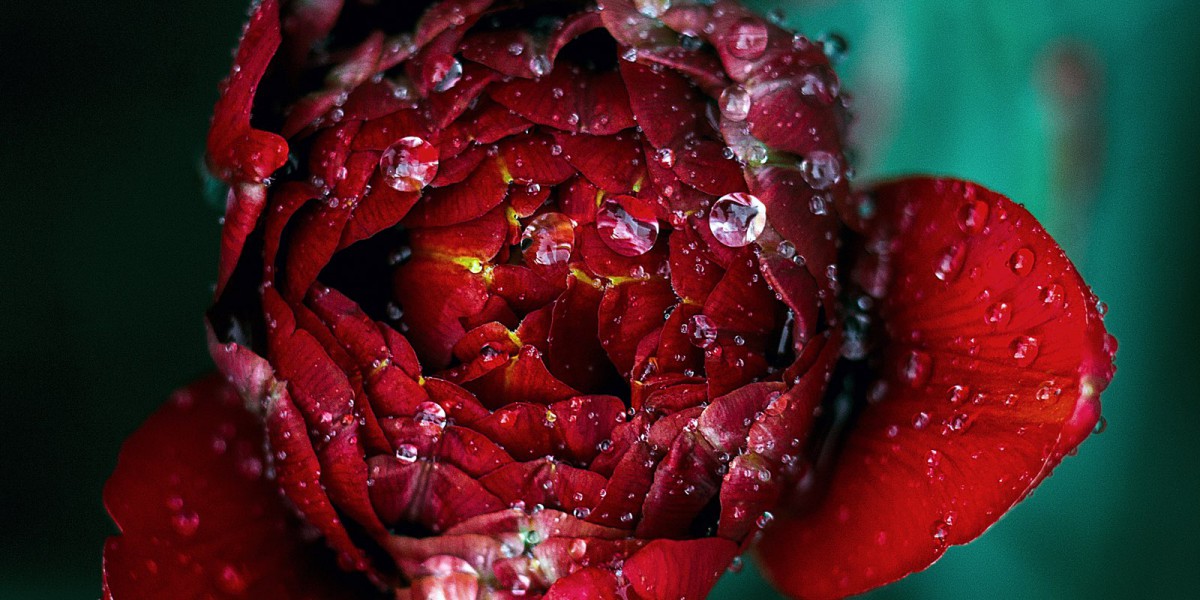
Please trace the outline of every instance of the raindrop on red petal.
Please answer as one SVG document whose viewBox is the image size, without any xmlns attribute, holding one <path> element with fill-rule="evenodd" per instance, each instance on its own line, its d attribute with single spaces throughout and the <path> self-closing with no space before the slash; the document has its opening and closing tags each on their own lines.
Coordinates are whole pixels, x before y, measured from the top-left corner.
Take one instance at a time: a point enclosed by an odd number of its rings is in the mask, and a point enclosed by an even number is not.
<svg viewBox="0 0 1200 600">
<path fill-rule="evenodd" d="M 402 192 L 419 191 L 429 184 L 436 176 L 439 166 L 438 150 L 423 138 L 410 136 L 399 140 L 387 148 L 380 157 L 380 165 L 384 181 L 388 186 Z"/>
<path fill-rule="evenodd" d="M 1035 256 L 1032 250 L 1028 248 L 1020 248 L 1013 253 L 1008 264 L 1012 271 L 1019 276 L 1026 276 L 1033 270 L 1035 261 Z"/>
<path fill-rule="evenodd" d="M 714 203 L 709 215 L 709 227 L 715 238 L 721 243 L 730 247 L 742 247 L 754 242 L 762 233 L 766 225 L 766 206 L 754 195 L 743 193 L 733 193 L 721 197 Z"/>
<path fill-rule="evenodd" d="M 631 196 L 622 195 L 611 199 L 606 199 L 597 212 L 596 225 L 601 238 L 608 247 L 619 254 L 630 257 L 644 254 L 652 248 L 658 239 L 659 231 L 659 224 L 651 208 L 642 201 Z"/>
<path fill-rule="evenodd" d="M 560 213 L 545 213 L 532 220 L 522 234 L 521 247 L 526 253 L 526 263 L 532 267 L 552 267 L 567 264 L 573 251 L 575 238 L 573 220 Z"/>
<path fill-rule="evenodd" d="M 746 17 L 739 20 L 733 27 L 726 41 L 726 46 L 729 52 L 734 56 L 741 59 L 750 60 L 757 58 L 763 54 L 767 46 L 768 40 L 768 30 L 765 22 L 753 17 Z"/>
</svg>

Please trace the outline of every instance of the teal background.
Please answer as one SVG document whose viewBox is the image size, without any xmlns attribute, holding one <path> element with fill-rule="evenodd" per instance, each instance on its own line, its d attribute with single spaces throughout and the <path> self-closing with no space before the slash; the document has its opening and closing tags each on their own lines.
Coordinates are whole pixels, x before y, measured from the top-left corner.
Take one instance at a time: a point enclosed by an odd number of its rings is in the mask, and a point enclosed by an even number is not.
<svg viewBox="0 0 1200 600">
<path fill-rule="evenodd" d="M 835 29 L 851 40 L 851 53 L 840 70 L 860 116 L 856 139 L 861 179 L 919 172 L 966 176 L 1027 204 L 1059 239 L 1110 309 L 1108 325 L 1121 341 L 1116 380 L 1103 398 L 1108 431 L 1090 439 L 1033 496 L 972 545 L 953 549 L 930 570 L 873 593 L 869 598 L 1187 598 L 1200 593 L 1200 443 L 1196 350 L 1200 215 L 1196 143 L 1200 138 L 1200 7 L 1186 0 L 1120 1 L 808 0 L 752 3 L 764 10 L 783 6 L 788 24 L 810 35 Z M 246 7 L 236 0 L 183 0 L 166 4 L 117 0 L 101 3 L 15 3 L 0 18 L 0 339 L 0 400 L 6 417 L 0 437 L 0 598 L 97 598 L 100 548 L 112 530 L 98 497 L 123 439 L 176 387 L 208 369 L 201 318 L 215 270 L 218 211 L 203 198 L 199 170 L 202 142 L 218 79 L 223 75 Z M 750 566 L 720 583 L 717 598 L 777 598 Z M 1086 93 L 1066 96 L 1054 56 L 1073 56 Z"/>
</svg>

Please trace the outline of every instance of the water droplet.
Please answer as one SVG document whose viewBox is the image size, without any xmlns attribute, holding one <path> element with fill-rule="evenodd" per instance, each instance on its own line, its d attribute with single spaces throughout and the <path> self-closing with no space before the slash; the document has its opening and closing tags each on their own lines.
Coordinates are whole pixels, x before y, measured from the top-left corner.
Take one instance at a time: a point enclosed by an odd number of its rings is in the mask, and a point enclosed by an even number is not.
<svg viewBox="0 0 1200 600">
<path fill-rule="evenodd" d="M 689 341 L 695 346 L 699 348 L 707 348 L 715 342 L 718 336 L 718 331 L 716 325 L 712 322 L 710 318 L 702 314 L 697 314 L 690 318 L 688 325 Z"/>
<path fill-rule="evenodd" d="M 1009 304 L 1004 302 L 998 302 L 990 305 L 985 312 L 985 321 L 990 325 L 998 327 L 1006 326 L 1011 320 L 1011 316 L 1012 312 Z"/>
<path fill-rule="evenodd" d="M 440 430 L 445 428 L 447 419 L 446 413 L 442 406 L 435 402 L 429 401 L 425 401 L 418 404 L 414 419 L 418 425 L 423 428 Z"/>
<path fill-rule="evenodd" d="M 173 529 L 181 536 L 188 537 L 196 533 L 200 523 L 200 516 L 194 511 L 188 511 L 176 512 L 171 518 L 171 524 Z"/>
<path fill-rule="evenodd" d="M 418 448 L 412 444 L 401 444 L 397 446 L 395 453 L 396 458 L 401 461 L 407 463 L 412 463 L 417 460 L 419 453 Z"/>
<path fill-rule="evenodd" d="M 664 168 L 669 169 L 673 167 L 676 161 L 675 152 L 669 148 L 660 148 L 655 153 L 655 160 Z"/>
<path fill-rule="evenodd" d="M 734 56 L 740 59 L 749 60 L 757 58 L 763 54 L 768 44 L 768 29 L 766 23 L 755 17 L 744 17 L 734 24 L 726 39 L 726 49 Z"/>
<path fill-rule="evenodd" d="M 659 233 L 659 224 L 651 208 L 644 202 L 631 196 L 622 196 L 604 200 L 596 215 L 596 225 L 601 238 L 610 249 L 619 254 L 629 257 L 642 255 L 649 251 L 657 241 Z"/>
<path fill-rule="evenodd" d="M 804 179 L 814 190 L 825 190 L 842 179 L 841 163 L 837 156 L 831 153 L 823 151 L 812 151 L 800 163 L 799 168 Z"/>
<path fill-rule="evenodd" d="M 757 527 L 761 529 L 767 527 L 774 520 L 774 516 L 770 511 L 765 512 L 757 518 L 755 523 Z"/>
<path fill-rule="evenodd" d="M 718 103 L 721 114 L 727 119 L 734 121 L 742 121 L 747 118 L 751 110 L 752 100 L 750 92 L 740 85 L 734 85 L 725 89 L 721 94 Z"/>
<path fill-rule="evenodd" d="M 232 565 L 226 564 L 222 568 L 217 577 L 217 584 L 220 589 L 230 594 L 240 594 L 246 591 L 248 583 L 236 567 Z"/>
<path fill-rule="evenodd" d="M 533 252 L 526 254 L 526 262 L 541 267 L 552 267 L 567 264 L 574 248 L 574 223 L 569 217 L 557 212 L 543 214 L 533 219 L 524 230 L 521 241 L 521 249 Z"/>
<path fill-rule="evenodd" d="M 439 169 L 438 149 L 421 137 L 409 136 L 399 140 L 387 148 L 380 157 L 380 166 L 384 181 L 390 187 L 398 191 L 407 192 L 419 191 L 429 184 L 435 177 Z"/>
<path fill-rule="evenodd" d="M 756 196 L 744 193 L 732 193 L 720 197 L 710 210 L 709 223 L 710 230 L 719 242 L 730 247 L 743 247 L 755 241 L 762 233 L 766 225 L 766 207 Z"/>
<path fill-rule="evenodd" d="M 929 379 L 932 369 L 932 357 L 928 354 L 919 350 L 911 350 L 908 355 L 902 366 L 901 374 L 908 383 L 914 388 L 918 388 L 924 385 Z"/>
<path fill-rule="evenodd" d="M 580 561 L 586 557 L 588 546 L 587 541 L 581 538 L 577 538 L 572 541 L 568 547 L 568 554 L 574 561 Z M 585 516 L 578 518 L 587 518 Z M 582 509 L 575 509 L 578 511 Z"/>
<path fill-rule="evenodd" d="M 639 12 L 647 17 L 656 18 L 660 16 L 671 7 L 671 0 L 634 0 Z"/>
<path fill-rule="evenodd" d="M 960 404 L 966 400 L 970 393 L 969 387 L 962 385 L 954 385 L 949 388 L 948 399 L 952 404 Z"/>
<path fill-rule="evenodd" d="M 744 561 L 741 556 L 735 556 L 726 569 L 731 573 L 740 573 L 744 568 Z"/>
<path fill-rule="evenodd" d="M 965 247 L 961 244 L 956 243 L 945 248 L 942 253 L 935 261 L 934 275 L 939 280 L 948 282 L 954 280 L 961 271 L 965 258 Z"/>
<path fill-rule="evenodd" d="M 1108 425 L 1107 420 L 1104 416 L 1101 416 L 1097 422 L 1092 430 L 1093 434 L 1101 434 L 1106 430 Z"/>
<path fill-rule="evenodd" d="M 929 414 L 925 412 L 918 412 L 913 416 L 912 423 L 913 428 L 917 430 L 924 430 L 928 425 L 931 418 Z"/>
<path fill-rule="evenodd" d="M 827 32 L 820 35 L 817 41 L 822 45 L 822 49 L 832 64 L 836 64 L 844 60 L 848 53 L 849 49 L 849 44 L 842 35 L 832 32 Z"/>
<path fill-rule="evenodd" d="M 969 234 L 978 234 L 982 231 L 986 224 L 989 213 L 989 205 L 985 202 L 981 200 L 969 200 L 960 207 L 958 214 L 958 225 L 963 232 Z"/>
<path fill-rule="evenodd" d="M 1050 306 L 1058 306 L 1063 302 L 1065 291 L 1062 285 L 1057 283 L 1053 283 L 1048 286 L 1040 287 L 1040 298 L 1043 304 Z"/>
<path fill-rule="evenodd" d="M 1031 336 L 1018 336 L 1011 341 L 1010 346 L 1010 350 L 1018 365 L 1022 367 L 1028 366 L 1033 363 L 1038 354 L 1039 348 L 1039 344 L 1037 339 Z"/>
<path fill-rule="evenodd" d="M 1023 247 L 1017 250 L 1012 254 L 1008 263 L 1011 270 L 1016 274 L 1023 277 L 1027 275 L 1033 270 L 1035 262 L 1035 256 L 1032 250 Z"/>
<path fill-rule="evenodd" d="M 932 536 L 939 544 L 945 544 L 950 531 L 950 524 L 943 520 L 939 520 L 934 523 L 931 532 Z"/>
<path fill-rule="evenodd" d="M 439 93 L 448 91 L 458 84 L 463 75 L 463 67 L 460 61 L 456 58 L 451 57 L 449 61 L 443 63 L 434 68 L 431 80 L 437 82 L 433 84 L 433 90 Z"/>
</svg>

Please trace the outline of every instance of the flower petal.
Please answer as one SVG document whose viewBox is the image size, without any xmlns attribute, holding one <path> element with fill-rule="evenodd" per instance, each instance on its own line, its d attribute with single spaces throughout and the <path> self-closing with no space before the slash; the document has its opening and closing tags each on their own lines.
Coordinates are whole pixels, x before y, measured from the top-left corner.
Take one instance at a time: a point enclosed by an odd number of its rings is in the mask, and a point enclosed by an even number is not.
<svg viewBox="0 0 1200 600">
<path fill-rule="evenodd" d="M 177 393 L 125 442 L 117 467 L 104 490 L 104 503 L 123 534 L 108 539 L 104 559 L 104 597 L 119 600 L 130 598 L 212 598 L 236 594 L 264 598 L 346 598 L 373 597 L 363 578 L 356 582 L 338 570 L 332 555 L 319 546 L 303 541 L 299 526 L 280 499 L 274 483 L 264 476 L 262 426 L 244 407 L 234 387 L 215 377 L 208 377 Z"/>
<path fill-rule="evenodd" d="M 867 238 L 865 247 L 886 255 L 859 256 L 859 263 L 891 269 L 865 276 L 870 281 L 891 281 L 878 301 L 878 312 L 891 340 L 882 351 L 881 396 L 866 406 L 848 434 L 825 497 L 811 512 L 790 516 L 767 531 L 759 549 L 768 576 L 786 593 L 805 598 L 845 597 L 886 583 L 932 564 L 949 545 L 972 541 L 1024 496 L 1090 433 L 1099 416 L 1099 394 L 1113 374 L 1111 337 L 1106 334 L 1093 297 L 1075 269 L 1027 211 L 999 195 L 967 182 L 919 178 L 886 184 L 874 190 L 875 216 L 856 223 Z"/>
</svg>

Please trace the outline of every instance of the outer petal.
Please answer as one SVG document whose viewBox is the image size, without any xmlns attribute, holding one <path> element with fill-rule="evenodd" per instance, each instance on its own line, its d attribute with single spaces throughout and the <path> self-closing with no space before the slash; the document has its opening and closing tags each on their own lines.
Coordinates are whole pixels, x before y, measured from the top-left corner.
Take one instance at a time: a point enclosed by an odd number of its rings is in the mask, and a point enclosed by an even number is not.
<svg viewBox="0 0 1200 600">
<path fill-rule="evenodd" d="M 928 566 L 950 545 L 972 541 L 1039 483 L 1062 458 L 1085 438 L 1099 418 L 1099 393 L 1113 376 L 1111 345 L 1090 292 L 1072 265 L 1027 211 L 997 194 L 965 182 L 921 178 L 885 184 L 875 191 L 876 215 L 861 225 L 868 247 L 884 253 L 858 256 L 856 278 L 885 283 L 877 310 L 889 336 L 876 389 L 883 393 L 866 406 L 850 431 L 830 481 L 828 495 L 810 512 L 784 519 L 766 532 L 759 549 L 768 575 L 785 593 L 804 598 L 845 597 L 881 585 Z"/>
<path fill-rule="evenodd" d="M 104 551 L 104 596 L 111 599 L 248 597 L 261 598 L 350 598 L 375 597 L 362 580 L 355 581 L 339 571 L 331 553 L 302 539 L 300 528 L 282 502 L 272 481 L 264 477 L 261 424 L 245 410 L 234 387 L 215 377 L 208 377 L 179 392 L 126 441 L 117 466 L 104 491 L 104 503 L 123 534 L 109 538 Z"/>
</svg>

